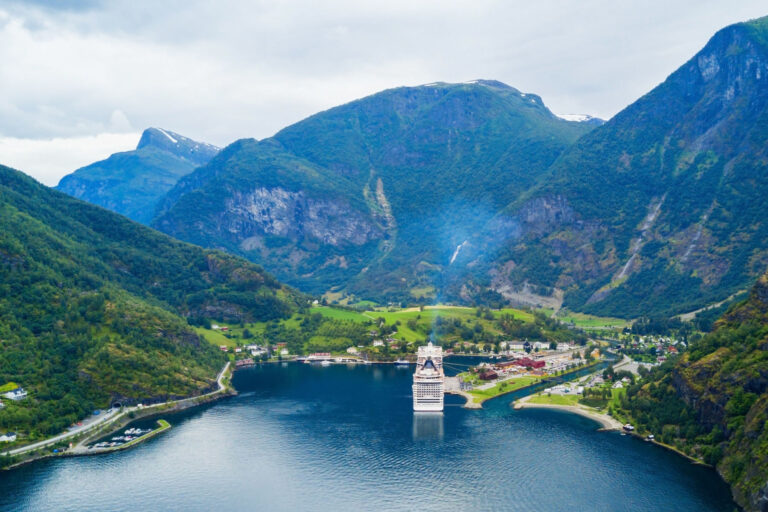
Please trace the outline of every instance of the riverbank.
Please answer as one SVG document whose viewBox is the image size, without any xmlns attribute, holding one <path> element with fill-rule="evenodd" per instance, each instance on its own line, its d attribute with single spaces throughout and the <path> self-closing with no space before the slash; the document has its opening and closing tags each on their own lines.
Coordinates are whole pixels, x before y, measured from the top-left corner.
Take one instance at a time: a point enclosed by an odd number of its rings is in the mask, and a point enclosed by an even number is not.
<svg viewBox="0 0 768 512">
<path fill-rule="evenodd" d="M 238 394 L 230 385 L 232 370 L 228 361 L 216 377 L 217 389 L 207 394 L 177 400 L 173 400 L 145 407 L 134 406 L 122 408 L 119 412 L 112 411 L 101 420 L 88 426 L 88 428 L 57 435 L 51 438 L 4 452 L 2 456 L 11 457 L 12 462 L 1 469 L 12 469 L 44 458 L 91 455 L 82 448 L 91 440 L 97 437 L 108 435 L 139 419 L 167 413 L 173 413 L 212 402 L 230 396 Z M 49 449 L 55 446 L 59 446 L 56 452 Z M 67 448 L 67 442 L 72 445 L 71 449 Z"/>
</svg>

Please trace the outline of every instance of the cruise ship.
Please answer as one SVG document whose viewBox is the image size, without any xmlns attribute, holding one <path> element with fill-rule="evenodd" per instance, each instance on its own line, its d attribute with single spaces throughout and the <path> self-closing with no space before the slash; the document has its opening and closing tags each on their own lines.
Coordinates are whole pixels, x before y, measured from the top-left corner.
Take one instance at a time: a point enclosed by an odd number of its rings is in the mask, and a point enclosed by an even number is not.
<svg viewBox="0 0 768 512">
<path fill-rule="evenodd" d="M 427 346 L 419 346 L 416 368 L 413 378 L 413 408 L 415 412 L 442 412 L 444 407 L 444 385 L 445 377 L 444 373 L 442 347 L 434 346 L 430 341 Z"/>
</svg>

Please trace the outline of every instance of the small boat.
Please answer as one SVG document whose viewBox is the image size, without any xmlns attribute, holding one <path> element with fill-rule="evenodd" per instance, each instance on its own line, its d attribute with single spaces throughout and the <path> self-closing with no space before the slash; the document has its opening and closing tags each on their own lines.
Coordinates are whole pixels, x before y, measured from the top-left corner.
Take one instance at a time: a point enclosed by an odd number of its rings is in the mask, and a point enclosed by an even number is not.
<svg viewBox="0 0 768 512">
<path fill-rule="evenodd" d="M 395 361 L 394 360 L 394 365 L 397 366 L 407 366 L 410 364 L 409 361 L 403 359 L 399 359 Z"/>
<path fill-rule="evenodd" d="M 323 360 L 320 364 L 322 365 L 320 366 L 329 366 L 331 365 L 331 361 L 327 360 Z"/>
<path fill-rule="evenodd" d="M 623 426 L 623 429 L 628 432 L 634 431 L 634 427 L 630 424 L 628 423 Z"/>
<path fill-rule="evenodd" d="M 648 441 L 654 441 L 655 439 L 654 435 L 653 434 L 649 434 L 646 438 L 645 440 Z"/>
</svg>

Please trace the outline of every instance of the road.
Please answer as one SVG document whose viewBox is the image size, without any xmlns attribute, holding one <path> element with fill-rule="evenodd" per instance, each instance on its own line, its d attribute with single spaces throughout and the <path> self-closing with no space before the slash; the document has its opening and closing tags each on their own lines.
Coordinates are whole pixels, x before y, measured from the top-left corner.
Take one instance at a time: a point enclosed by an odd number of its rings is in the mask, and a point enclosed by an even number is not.
<svg viewBox="0 0 768 512">
<path fill-rule="evenodd" d="M 9 451 L 4 453 L 4 455 L 15 455 L 23 453 L 47 446 L 88 431 L 103 424 L 113 418 L 117 418 L 119 409 L 111 409 L 95 417 L 95 420 L 91 421 L 85 420 L 82 426 L 78 426 L 58 435 L 30 445 L 26 445 Z"/>
<path fill-rule="evenodd" d="M 116 421 L 123 416 L 139 409 L 137 406 L 123 408 L 122 410 L 116 409 L 110 409 L 106 412 L 96 417 L 95 420 L 86 419 L 81 426 L 76 427 L 68 431 L 48 439 L 7 451 L 3 455 L 17 455 L 31 451 L 51 445 L 83 433 L 89 432 L 97 427 Z M 225 387 L 222 381 L 225 374 L 231 363 L 227 362 L 217 376 L 217 390 L 207 394 L 180 400 L 174 401 L 176 403 L 184 403 L 190 400 L 196 400 L 202 397 L 209 396 L 223 391 Z M 166 404 L 167 403 L 156 404 L 150 407 L 159 407 Z"/>
</svg>

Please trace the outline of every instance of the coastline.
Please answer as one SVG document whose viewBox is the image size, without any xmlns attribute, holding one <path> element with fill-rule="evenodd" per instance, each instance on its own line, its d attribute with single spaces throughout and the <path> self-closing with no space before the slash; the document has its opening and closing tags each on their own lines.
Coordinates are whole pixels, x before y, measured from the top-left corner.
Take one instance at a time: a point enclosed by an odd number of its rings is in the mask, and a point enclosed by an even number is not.
<svg viewBox="0 0 768 512">
<path fill-rule="evenodd" d="M 602 426 L 599 430 L 610 431 L 617 431 L 622 429 L 622 424 L 617 420 L 609 415 L 588 407 L 578 405 L 574 406 L 568 405 L 530 403 L 530 398 L 536 395 L 529 395 L 514 402 L 513 409 L 518 410 L 528 408 L 538 408 L 560 410 L 583 416 L 591 419 Z"/>
<path fill-rule="evenodd" d="M 524 386 L 503 391 L 495 395 L 486 397 L 479 397 L 469 392 L 457 389 L 446 389 L 445 393 L 457 395 L 464 397 L 466 401 L 462 407 L 468 409 L 482 409 L 482 405 L 485 401 L 498 398 L 504 395 L 534 387 L 546 381 L 554 376 L 548 376 L 547 378 L 543 378 Z M 606 361 L 604 360 L 597 360 L 590 364 L 572 369 L 564 373 L 553 377 L 563 377 L 582 370 L 594 367 Z"/>
<path fill-rule="evenodd" d="M 612 416 L 589 407 L 582 405 L 567 405 L 531 403 L 529 399 L 536 395 L 530 395 L 515 401 L 513 407 L 516 410 L 536 408 L 560 410 L 566 412 L 583 416 L 593 420 L 601 425 L 600 431 L 623 431 L 623 424 Z M 700 460 L 687 454 L 673 446 L 663 443 L 654 439 L 652 440 L 647 439 L 644 435 L 633 431 L 626 434 L 650 443 L 654 444 L 685 458 L 691 463 L 708 467 L 714 467 Z"/>
<path fill-rule="evenodd" d="M 51 438 L 28 445 L 15 448 L 2 453 L 0 455 L 23 456 L 28 457 L 1 468 L 1 470 L 10 470 L 39 460 L 56 457 L 86 456 L 108 453 L 102 450 L 91 452 L 84 447 L 95 437 L 108 435 L 139 419 L 155 416 L 166 413 L 173 413 L 213 402 L 238 393 L 228 383 L 234 369 L 228 361 L 218 375 L 216 380 L 218 388 L 206 394 L 168 401 L 141 408 L 135 406 L 126 408 L 99 423 L 95 423 L 85 430 L 75 432 L 60 434 Z M 40 451 L 67 440 L 73 441 L 73 448 L 56 453 L 47 450 L 43 453 Z M 138 442 L 121 448 L 125 449 L 132 448 L 157 434 L 143 438 Z M 168 429 L 164 427 L 159 433 Z"/>
</svg>

